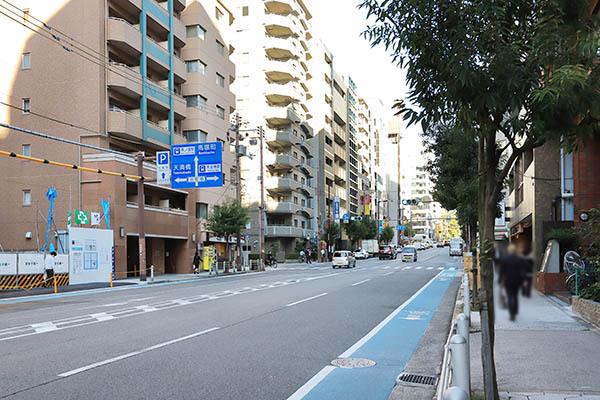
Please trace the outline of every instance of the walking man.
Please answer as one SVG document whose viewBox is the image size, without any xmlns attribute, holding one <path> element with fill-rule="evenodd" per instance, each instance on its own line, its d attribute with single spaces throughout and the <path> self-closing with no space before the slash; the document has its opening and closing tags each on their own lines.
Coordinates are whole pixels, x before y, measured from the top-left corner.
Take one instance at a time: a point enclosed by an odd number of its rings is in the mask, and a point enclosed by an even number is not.
<svg viewBox="0 0 600 400">
<path fill-rule="evenodd" d="M 510 320 L 515 321 L 518 310 L 518 302 L 519 290 L 523 283 L 523 274 L 528 265 L 526 261 L 521 257 L 517 255 L 516 247 L 511 244 L 507 250 L 507 254 L 501 259 L 500 263 L 499 284 L 501 289 L 504 288 L 506 292 L 509 314 L 510 312 Z"/>
<path fill-rule="evenodd" d="M 44 266 L 46 278 L 45 283 L 45 287 L 50 287 L 55 283 L 53 282 L 54 276 L 55 262 L 55 258 L 57 254 L 53 245 L 54 244 L 50 244 L 50 249 L 49 247 L 50 252 L 45 258 L 44 262 Z"/>
<path fill-rule="evenodd" d="M 195 274 L 198 274 L 200 271 L 200 265 L 201 261 L 200 257 L 199 252 L 200 251 L 196 250 L 193 260 L 193 269 Z"/>
</svg>

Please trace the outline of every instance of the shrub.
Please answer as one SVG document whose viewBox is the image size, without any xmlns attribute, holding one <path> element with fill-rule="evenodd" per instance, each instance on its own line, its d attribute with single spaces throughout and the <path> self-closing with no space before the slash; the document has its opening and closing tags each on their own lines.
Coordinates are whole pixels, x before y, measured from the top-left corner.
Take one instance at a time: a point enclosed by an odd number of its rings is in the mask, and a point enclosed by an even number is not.
<svg viewBox="0 0 600 400">
<path fill-rule="evenodd" d="M 573 228 L 558 228 L 550 230 L 548 234 L 546 240 L 557 240 L 561 246 L 561 248 L 570 249 L 574 248 L 577 242 L 577 236 Z"/>
<path fill-rule="evenodd" d="M 589 286 L 582 291 L 581 296 L 582 298 L 592 300 L 598 302 L 600 302 L 600 282 L 597 282 Z"/>
<path fill-rule="evenodd" d="M 300 258 L 299 257 L 299 252 L 290 252 L 292 253 L 287 253 L 285 258 L 289 260 L 296 259 Z"/>
<path fill-rule="evenodd" d="M 258 254 L 252 253 L 248 255 L 249 260 L 258 260 L 260 258 L 260 254 Z"/>
</svg>

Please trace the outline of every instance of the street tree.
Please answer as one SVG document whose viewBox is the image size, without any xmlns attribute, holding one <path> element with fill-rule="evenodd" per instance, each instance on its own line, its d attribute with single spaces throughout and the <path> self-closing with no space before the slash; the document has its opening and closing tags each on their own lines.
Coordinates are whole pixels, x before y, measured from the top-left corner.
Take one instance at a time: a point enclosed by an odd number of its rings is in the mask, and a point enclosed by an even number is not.
<svg viewBox="0 0 600 400">
<path fill-rule="evenodd" d="M 231 262 L 231 255 L 229 250 L 230 242 L 230 238 L 234 235 L 240 235 L 245 226 L 249 222 L 248 209 L 241 206 L 237 200 L 231 200 L 214 206 L 212 211 L 208 218 L 205 226 L 207 230 L 216 234 L 224 238 L 226 243 L 228 261 Z M 227 274 L 229 268 L 227 264 L 225 271 Z"/>
<path fill-rule="evenodd" d="M 363 239 L 365 239 L 369 240 L 377 238 L 378 232 L 379 230 L 378 221 L 368 216 L 364 217 L 363 217 L 362 221 L 365 231 Z"/>
<path fill-rule="evenodd" d="M 382 242 L 387 243 L 388 243 L 393 239 L 394 235 L 394 230 L 392 227 L 388 226 L 384 227 L 381 234 L 381 238 Z"/>
<path fill-rule="evenodd" d="M 562 140 L 565 145 L 576 146 L 579 138 L 598 134 L 600 127 L 600 69 L 598 0 L 543 0 L 533 1 L 507 0 L 500 2 L 485 0 L 432 2 L 428 0 L 363 0 L 359 7 L 365 8 L 373 22 L 364 33 L 373 45 L 382 45 L 392 52 L 393 59 L 405 69 L 409 92 L 401 112 L 409 123 L 420 123 L 425 132 L 433 125 L 458 119 L 462 125 L 470 127 L 478 140 L 478 212 L 482 290 L 479 295 L 482 302 L 482 360 L 486 400 L 498 399 L 494 361 L 493 260 L 494 221 L 498 199 L 510 170 L 521 155 L 550 140 Z"/>
<path fill-rule="evenodd" d="M 328 251 L 329 251 L 330 246 L 337 241 L 337 239 L 341 233 L 341 229 L 340 224 L 332 220 L 327 220 L 324 228 L 323 233 L 321 236 L 321 240 L 327 241 Z"/>
<path fill-rule="evenodd" d="M 366 238 L 366 227 L 362 220 L 351 220 L 348 222 L 343 224 L 344 230 L 351 242 L 352 246 L 358 241 Z"/>
</svg>

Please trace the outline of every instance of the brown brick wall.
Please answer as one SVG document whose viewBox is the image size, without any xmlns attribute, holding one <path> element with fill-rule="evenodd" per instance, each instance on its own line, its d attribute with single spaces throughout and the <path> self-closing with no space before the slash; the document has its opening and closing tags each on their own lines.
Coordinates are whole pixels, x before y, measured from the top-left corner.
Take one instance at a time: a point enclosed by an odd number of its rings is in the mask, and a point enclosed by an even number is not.
<svg viewBox="0 0 600 400">
<path fill-rule="evenodd" d="M 579 314 L 589 321 L 596 325 L 596 326 L 600 326 L 600 303 L 574 296 L 573 295 L 572 302 L 572 307 L 573 311 Z"/>
</svg>

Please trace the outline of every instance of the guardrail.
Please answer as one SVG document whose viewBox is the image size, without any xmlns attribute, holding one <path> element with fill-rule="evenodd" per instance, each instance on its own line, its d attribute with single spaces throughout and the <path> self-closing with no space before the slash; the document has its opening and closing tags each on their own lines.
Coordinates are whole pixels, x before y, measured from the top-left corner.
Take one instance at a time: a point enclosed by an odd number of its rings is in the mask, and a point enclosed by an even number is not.
<svg viewBox="0 0 600 400">
<path fill-rule="evenodd" d="M 444 354 L 437 395 L 438 400 L 470 400 L 470 349 L 469 345 L 470 341 L 469 335 L 470 331 L 470 296 L 469 277 L 465 274 L 463 280 L 462 289 L 464 312 L 459 314 L 452 322 L 450 332 L 446 343 L 444 347 Z"/>
</svg>

